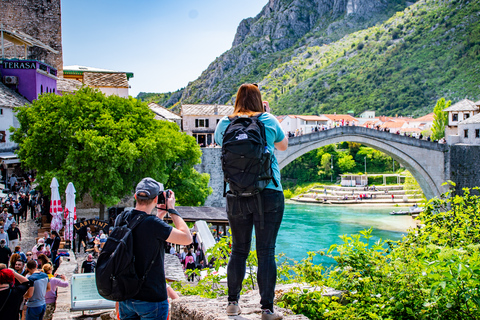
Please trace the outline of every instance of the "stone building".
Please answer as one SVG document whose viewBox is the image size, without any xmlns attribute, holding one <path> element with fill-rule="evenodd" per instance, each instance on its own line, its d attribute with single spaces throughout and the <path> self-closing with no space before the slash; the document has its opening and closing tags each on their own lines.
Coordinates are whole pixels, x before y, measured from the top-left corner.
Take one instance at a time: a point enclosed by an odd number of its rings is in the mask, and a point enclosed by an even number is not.
<svg viewBox="0 0 480 320">
<path fill-rule="evenodd" d="M 480 112 L 480 101 L 476 102 L 476 103 L 468 99 L 464 99 L 460 101 L 443 110 L 444 112 L 448 112 L 448 124 L 445 128 L 445 134 L 448 142 L 448 136 L 455 136 L 460 135 L 458 128 L 459 123 L 472 117 Z M 457 140 L 453 138 L 452 142 Z"/>
<path fill-rule="evenodd" d="M 131 72 L 126 72 L 109 70 L 75 65 L 72 66 L 64 66 L 63 71 L 63 78 L 65 79 L 78 81 L 83 84 L 93 88 L 97 88 L 107 96 L 115 94 L 120 97 L 127 98 L 129 97 L 128 91 L 130 87 L 127 81 L 135 75 Z"/>
<path fill-rule="evenodd" d="M 234 107 L 226 105 L 182 105 L 181 112 L 183 131 L 196 138 L 198 144 L 203 147 L 211 145 L 214 141 L 214 137 L 213 137 L 216 126 L 220 119 L 233 113 Z"/>
<path fill-rule="evenodd" d="M 5 177 L 10 177 L 20 166 L 20 161 L 14 153 L 13 151 L 17 148 L 17 144 L 11 141 L 10 138 L 11 134 L 9 130 L 10 127 L 18 128 L 20 125 L 14 113 L 14 108 L 25 105 L 29 103 L 24 97 L 5 86 L 4 84 L 0 83 L 0 170 L 1 174 L 0 183 L 4 183 L 6 185 Z"/>
<path fill-rule="evenodd" d="M 61 28 L 61 0 L 10 0 L 6 1 L 0 1 L 0 25 L 8 29 L 13 29 L 25 33 L 52 48 L 56 53 L 39 46 L 32 47 L 25 58 L 43 62 L 51 66 L 57 70 L 59 77 L 62 73 L 63 63 L 62 47 Z M 5 48 L 5 53 L 8 58 L 16 57 L 15 46 Z"/>
<path fill-rule="evenodd" d="M 280 124 L 284 132 L 287 133 L 289 132 L 294 133 L 299 130 L 303 133 L 311 133 L 314 128 L 318 126 L 327 126 L 329 120 L 326 116 L 306 115 L 288 115 L 279 119 Z"/>
</svg>

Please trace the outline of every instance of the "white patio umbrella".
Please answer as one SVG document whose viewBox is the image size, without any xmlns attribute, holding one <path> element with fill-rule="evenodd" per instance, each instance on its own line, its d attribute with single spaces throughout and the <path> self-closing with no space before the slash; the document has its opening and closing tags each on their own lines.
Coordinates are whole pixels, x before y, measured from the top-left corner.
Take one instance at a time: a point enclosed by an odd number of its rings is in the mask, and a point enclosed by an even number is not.
<svg viewBox="0 0 480 320">
<path fill-rule="evenodd" d="M 76 191 L 72 182 L 69 182 L 66 189 L 66 198 L 65 211 L 64 216 L 66 220 L 65 235 L 65 239 L 68 240 L 73 241 L 73 225 L 76 221 L 77 217 L 76 216 L 76 207 L 75 200 L 76 194 L 75 196 Z"/>
<path fill-rule="evenodd" d="M 52 180 L 50 187 L 51 189 L 51 193 L 50 214 L 52 215 L 52 219 L 51 224 L 50 226 L 52 231 L 54 230 L 58 232 L 59 231 L 61 230 L 63 226 L 62 221 L 62 215 L 63 209 L 62 209 L 60 196 L 58 188 L 59 186 L 57 179 L 54 177 Z"/>
</svg>

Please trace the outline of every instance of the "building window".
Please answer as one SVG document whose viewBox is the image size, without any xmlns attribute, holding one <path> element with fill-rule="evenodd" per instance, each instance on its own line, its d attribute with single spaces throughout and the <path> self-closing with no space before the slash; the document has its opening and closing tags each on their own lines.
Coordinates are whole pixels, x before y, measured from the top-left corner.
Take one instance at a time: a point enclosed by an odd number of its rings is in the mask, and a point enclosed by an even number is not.
<svg viewBox="0 0 480 320">
<path fill-rule="evenodd" d="M 221 119 L 216 119 L 216 123 L 218 126 L 218 124 L 220 120 Z"/>
<path fill-rule="evenodd" d="M 40 94 L 43 94 L 43 85 L 41 85 L 40 90 Z"/>
<path fill-rule="evenodd" d="M 464 132 L 464 138 L 468 138 L 468 129 L 465 129 Z"/>
<path fill-rule="evenodd" d="M 0 143 L 5 142 L 6 142 L 6 131 L 0 131 Z"/>
<path fill-rule="evenodd" d="M 0 108 L 0 116 L 3 116 L 3 110 L 4 109 Z"/>
<path fill-rule="evenodd" d="M 208 128 L 209 126 L 209 119 L 195 119 L 195 127 L 199 127 Z"/>
<path fill-rule="evenodd" d="M 475 129 L 475 136 L 476 138 L 480 138 L 480 129 Z"/>
<path fill-rule="evenodd" d="M 470 115 L 471 114 L 467 113 L 465 114 L 464 115 L 464 120 L 468 119 L 470 116 Z"/>
<path fill-rule="evenodd" d="M 452 114 L 452 121 L 458 121 L 458 114 Z"/>
</svg>

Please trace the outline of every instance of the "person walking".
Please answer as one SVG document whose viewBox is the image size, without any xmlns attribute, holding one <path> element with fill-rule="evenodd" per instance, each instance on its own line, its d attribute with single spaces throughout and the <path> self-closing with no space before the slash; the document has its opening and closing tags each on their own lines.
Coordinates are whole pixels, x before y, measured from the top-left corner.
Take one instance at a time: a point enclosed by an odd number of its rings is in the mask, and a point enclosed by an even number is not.
<svg viewBox="0 0 480 320">
<path fill-rule="evenodd" d="M 7 231 L 8 236 L 9 240 L 9 246 L 12 251 L 14 251 L 16 246 L 17 246 L 19 241 L 21 241 L 21 233 L 19 228 L 17 227 L 16 222 L 12 222 L 10 226 Z"/>
<path fill-rule="evenodd" d="M 53 230 L 51 233 L 51 239 L 53 240 L 52 243 L 50 251 L 51 251 L 51 261 L 54 262 L 57 256 L 57 254 L 60 244 L 61 240 L 59 235 L 57 231 Z"/>
<path fill-rule="evenodd" d="M 9 264 L 10 258 L 12 254 L 12 252 L 8 246 L 7 247 L 6 240 L 4 239 L 0 239 L 0 263 L 7 265 Z"/>
<path fill-rule="evenodd" d="M 5 243 L 8 248 L 9 246 L 9 239 L 8 234 L 9 233 L 5 232 L 4 227 L 3 225 L 0 225 L 0 240 L 5 240 Z"/>
<path fill-rule="evenodd" d="M 234 316 L 242 313 L 238 303 L 246 270 L 246 260 L 250 251 L 252 236 L 252 229 L 255 225 L 256 241 L 256 249 L 258 261 L 258 272 L 257 279 L 261 298 L 260 302 L 262 310 L 262 320 L 269 320 L 282 319 L 284 315 L 274 310 L 274 294 L 276 282 L 275 243 L 283 216 L 284 208 L 284 198 L 282 188 L 280 184 L 280 170 L 273 150 L 285 151 L 288 146 L 288 141 L 277 119 L 272 114 L 264 113 L 264 108 L 258 86 L 253 84 L 242 84 L 238 90 L 235 103 L 233 116 L 246 117 L 260 115 L 258 119 L 264 124 L 267 143 L 267 151 L 272 155 L 272 166 L 273 176 L 277 184 L 271 181 L 260 194 L 262 201 L 258 201 L 257 197 L 239 197 L 227 193 L 227 214 L 232 233 L 232 252 L 227 268 L 228 298 L 227 315 Z M 231 121 L 229 117 L 225 117 L 220 120 L 215 131 L 215 140 L 217 144 L 222 145 L 225 132 Z M 259 203 L 263 203 L 263 208 L 259 208 Z M 260 224 L 264 223 L 263 230 Z M 263 217 L 259 217 L 263 211 Z"/>
<path fill-rule="evenodd" d="M 93 258 L 92 254 L 88 254 L 87 259 L 82 264 L 81 269 L 81 273 L 94 273 L 95 271 L 96 264 Z"/>
<path fill-rule="evenodd" d="M 19 312 L 20 306 L 24 299 L 24 295 L 31 286 L 31 282 L 26 277 L 3 266 L 0 266 L 0 319 L 5 320 L 19 320 Z M 19 283 L 15 285 L 15 279 Z"/>
<path fill-rule="evenodd" d="M 45 273 L 41 272 L 37 269 L 37 264 L 34 260 L 30 260 L 32 261 L 27 262 L 27 269 L 30 274 L 29 280 L 33 281 L 33 287 L 29 288 L 25 294 L 25 298 L 28 299 L 27 302 L 26 320 L 42 320 L 45 313 L 46 309 L 45 295 L 47 291 L 50 291 L 51 287 L 48 277 Z"/>
<path fill-rule="evenodd" d="M 151 178 L 144 178 L 136 185 L 135 196 L 136 204 L 135 209 L 118 216 L 116 222 L 117 227 L 123 221 L 131 221 L 141 215 L 146 216 L 133 230 L 133 250 L 135 257 L 135 269 L 140 279 L 144 276 L 147 269 L 152 264 L 150 269 L 143 283 L 138 292 L 133 298 L 119 302 L 119 309 L 120 319 L 167 319 L 168 313 L 168 305 L 164 266 L 165 242 L 187 245 L 193 241 L 188 227 L 174 206 L 175 202 L 174 192 L 170 191 L 170 196 L 163 191 L 163 187 L 158 182 Z M 171 227 L 162 220 L 168 212 L 176 228 Z M 167 204 L 157 204 L 158 196 L 162 192 Z M 149 214 L 157 207 L 156 216 Z"/>
<path fill-rule="evenodd" d="M 43 272 L 48 276 L 51 286 L 51 290 L 45 294 L 46 310 L 44 315 L 43 320 L 52 320 L 54 313 L 56 309 L 57 291 L 57 287 L 68 287 L 69 283 L 65 275 L 52 275 L 53 267 L 49 264 L 45 264 L 42 268 Z"/>
</svg>

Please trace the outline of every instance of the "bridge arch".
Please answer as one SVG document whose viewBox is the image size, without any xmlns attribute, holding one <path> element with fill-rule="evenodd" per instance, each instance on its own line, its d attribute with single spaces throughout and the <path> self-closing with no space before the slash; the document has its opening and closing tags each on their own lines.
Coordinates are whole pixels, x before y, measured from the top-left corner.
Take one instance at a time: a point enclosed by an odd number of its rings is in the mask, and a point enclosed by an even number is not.
<svg viewBox="0 0 480 320">
<path fill-rule="evenodd" d="M 332 129 L 312 133 L 289 139 L 289 147 L 285 152 L 276 151 L 277 160 L 281 169 L 297 158 L 310 151 L 328 145 L 346 141 L 357 142 L 383 152 L 392 157 L 410 171 L 419 184 L 428 199 L 435 197 L 446 191 L 445 187 L 441 185 L 449 178 L 445 169 L 445 154 L 448 150 L 447 145 L 402 136 L 361 127 L 348 126 L 350 127 L 339 127 Z"/>
</svg>

